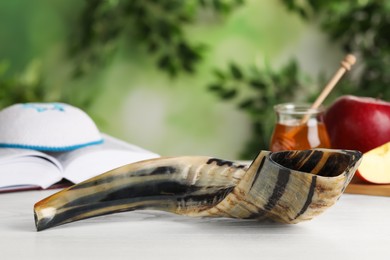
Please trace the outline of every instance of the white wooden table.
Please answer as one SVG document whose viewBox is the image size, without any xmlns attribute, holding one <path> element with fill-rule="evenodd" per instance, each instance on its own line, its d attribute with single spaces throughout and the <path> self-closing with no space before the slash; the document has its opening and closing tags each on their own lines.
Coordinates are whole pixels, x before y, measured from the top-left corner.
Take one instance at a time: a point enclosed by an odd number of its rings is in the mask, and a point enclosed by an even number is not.
<svg viewBox="0 0 390 260">
<path fill-rule="evenodd" d="M 32 207 L 35 202 L 53 193 L 55 191 L 34 191 L 6 194 L 0 194 L 0 259 L 123 259 L 233 259 L 237 260 L 248 259 L 390 259 L 390 198 L 358 195 L 343 195 L 337 204 L 322 215 L 311 221 L 294 225 L 288 225 L 226 219 L 197 219 L 153 211 L 143 211 L 120 213 L 77 222 L 57 227 L 40 232 L 35 231 Z"/>
</svg>

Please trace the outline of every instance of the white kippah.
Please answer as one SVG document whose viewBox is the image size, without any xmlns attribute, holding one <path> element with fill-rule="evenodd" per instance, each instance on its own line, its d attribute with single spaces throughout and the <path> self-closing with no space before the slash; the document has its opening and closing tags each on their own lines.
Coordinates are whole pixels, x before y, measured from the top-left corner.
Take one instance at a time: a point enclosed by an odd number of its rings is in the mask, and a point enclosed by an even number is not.
<svg viewBox="0 0 390 260">
<path fill-rule="evenodd" d="M 90 145 L 102 143 L 103 141 L 102 137 L 94 122 L 86 113 L 79 109 L 70 105 L 62 103 L 26 103 L 24 104 L 16 104 L 8 107 L 0 111 L 0 147 L 21 148 L 26 148 L 44 151 L 65 151 L 79 148 Z"/>
</svg>

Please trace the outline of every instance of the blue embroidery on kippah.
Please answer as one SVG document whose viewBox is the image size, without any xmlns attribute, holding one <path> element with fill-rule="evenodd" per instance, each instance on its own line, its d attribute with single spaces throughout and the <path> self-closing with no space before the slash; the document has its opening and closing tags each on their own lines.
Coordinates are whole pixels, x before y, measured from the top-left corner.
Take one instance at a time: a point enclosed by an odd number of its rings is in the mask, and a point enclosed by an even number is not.
<svg viewBox="0 0 390 260">
<path fill-rule="evenodd" d="M 31 149 L 40 151 L 53 152 L 62 152 L 69 151 L 89 146 L 94 145 L 102 144 L 104 142 L 104 138 L 99 140 L 86 143 L 69 146 L 52 147 L 50 146 L 29 145 L 21 144 L 14 144 L 0 143 L 0 148 L 10 148 L 27 149 Z"/>
<path fill-rule="evenodd" d="M 29 109 L 34 109 L 38 112 L 43 112 L 49 110 L 56 110 L 61 112 L 65 112 L 65 109 L 63 105 L 59 103 L 47 103 L 44 105 L 40 105 L 37 103 L 27 103 L 23 104 L 23 107 Z M 51 108 L 50 106 L 51 104 Z"/>
<path fill-rule="evenodd" d="M 62 104 L 56 103 L 54 103 L 53 106 L 54 106 L 53 109 L 56 110 L 63 112 L 65 111 L 65 110 Z"/>
</svg>

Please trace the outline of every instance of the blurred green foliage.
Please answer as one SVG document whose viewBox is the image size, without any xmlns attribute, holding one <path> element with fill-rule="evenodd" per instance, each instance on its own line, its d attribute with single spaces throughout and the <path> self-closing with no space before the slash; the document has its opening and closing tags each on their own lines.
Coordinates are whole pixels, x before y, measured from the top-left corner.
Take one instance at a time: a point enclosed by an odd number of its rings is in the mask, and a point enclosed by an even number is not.
<svg viewBox="0 0 390 260">
<path fill-rule="evenodd" d="M 390 2 L 383 0 L 362 1 L 356 0 L 345 1 L 331 0 L 308 0 L 304 1 L 288 0 L 282 0 L 288 9 L 298 14 L 308 22 L 320 24 L 323 31 L 328 34 L 332 41 L 337 41 L 345 53 L 354 53 L 358 58 L 360 74 L 353 80 L 349 77 L 341 81 L 332 93 L 333 97 L 348 94 L 377 97 L 390 101 Z M 230 67 L 230 74 L 217 71 L 216 76 L 217 84 L 210 84 L 210 90 L 216 92 L 221 99 L 228 101 L 234 100 L 242 92 L 251 87 L 254 93 L 237 103 L 238 107 L 250 116 L 252 123 L 253 134 L 243 152 L 242 157 L 247 159 L 255 156 L 260 147 L 267 150 L 274 122 L 274 114 L 271 107 L 277 103 L 297 101 L 296 93 L 304 93 L 303 101 L 311 102 L 316 96 L 305 91 L 314 82 L 321 86 L 325 85 L 326 80 L 323 76 L 318 79 L 308 79 L 301 81 L 304 77 L 297 66 L 293 61 L 284 68 L 276 72 L 271 70 L 264 70 L 253 73 L 253 68 L 241 68 L 233 63 Z M 236 87 L 239 80 L 241 87 Z M 252 75 L 247 78 L 243 75 Z"/>
<path fill-rule="evenodd" d="M 195 22 L 199 9 L 212 9 L 216 15 L 225 15 L 243 3 L 243 0 L 167 0 L 161 1 L 147 0 L 113 0 L 109 1 L 93 0 L 88 0 L 80 16 L 79 25 L 75 29 L 70 46 L 70 52 L 77 60 L 75 71 L 76 75 L 81 75 L 98 65 L 104 65 L 121 45 L 130 48 L 138 45 L 142 46 L 141 50 L 156 59 L 156 63 L 159 68 L 171 76 L 175 76 L 181 72 L 193 73 L 197 64 L 201 61 L 206 46 L 201 43 L 192 43 L 185 31 L 185 26 Z"/>
<path fill-rule="evenodd" d="M 354 82 L 353 87 L 350 92 L 364 96 L 381 97 L 390 101 L 390 60 L 390 1 L 386 0 L 351 0 L 347 1 L 329 0 L 309 0 L 303 1 L 283 0 L 286 6 L 291 10 L 298 13 L 309 22 L 318 22 L 331 39 L 339 42 L 345 52 L 351 52 L 357 55 L 361 69 L 360 74 L 360 78 Z"/>
<path fill-rule="evenodd" d="M 195 73 L 196 65 L 202 60 L 206 46 L 202 43 L 192 43 L 185 31 L 185 27 L 196 22 L 199 10 L 211 10 L 214 16 L 225 16 L 233 10 L 243 4 L 243 0 L 191 0 L 187 1 L 175 0 L 86 0 L 79 13 L 78 18 L 75 22 L 69 20 L 67 51 L 72 68 L 71 79 L 67 78 L 68 81 L 79 80 L 97 73 L 97 70 L 107 66 L 119 49 L 126 49 L 137 52 L 143 52 L 139 55 L 149 56 L 155 59 L 156 66 L 163 72 L 173 77 L 182 72 Z M 0 108 L 19 102 L 33 102 L 60 101 L 69 103 L 88 110 L 99 91 L 98 86 L 90 87 L 85 85 L 82 90 L 67 86 L 49 87 L 41 65 L 38 61 L 32 61 L 24 71 L 14 74 L 9 73 L 10 69 L 6 61 L 0 61 Z"/>
<path fill-rule="evenodd" d="M 259 148 L 268 149 L 267 145 L 274 125 L 273 106 L 279 103 L 288 102 L 298 99 L 302 94 L 300 90 L 304 90 L 308 87 L 309 81 L 300 72 L 296 61 L 292 61 L 284 67 L 277 71 L 273 69 L 268 65 L 263 70 L 254 65 L 243 68 L 234 63 L 230 63 L 229 68 L 225 71 L 216 69 L 214 73 L 217 80 L 209 86 L 209 90 L 213 92 L 223 100 L 236 103 L 240 110 L 247 112 L 252 122 L 252 136 L 248 141 L 244 151 L 241 155 L 242 158 L 249 158 L 253 157 L 254 153 L 258 152 Z"/>
<path fill-rule="evenodd" d="M 69 45 L 69 55 L 72 61 L 73 76 L 84 76 L 92 72 L 95 68 L 107 65 L 119 48 L 129 49 L 154 59 L 156 65 L 162 72 L 174 77 L 182 73 L 196 73 L 196 68 L 206 54 L 207 48 L 202 42 L 193 42 L 191 36 L 186 34 L 186 27 L 197 22 L 201 11 L 210 10 L 214 16 L 225 16 L 244 3 L 244 0 L 191 0 L 187 1 L 175 0 L 87 0 L 83 6 L 78 21 L 69 28 L 71 35 Z M 390 100 L 390 28 L 390 0 L 351 0 L 347 1 L 329 0 L 281 0 L 287 9 L 300 15 L 307 23 L 319 24 L 332 41 L 338 43 L 345 53 L 351 52 L 357 55 L 359 63 L 352 77 L 344 78 L 333 93 L 333 97 L 344 94 L 378 97 Z M 242 154 L 242 158 L 251 158 L 261 149 L 267 149 L 269 140 L 274 123 L 273 105 L 283 102 L 300 101 L 313 101 L 316 93 L 309 91 L 313 85 L 323 86 L 327 78 L 309 79 L 299 67 L 296 61 L 293 60 L 280 69 L 274 69 L 269 66 L 243 65 L 232 62 L 225 68 L 214 69 L 214 78 L 209 85 L 209 91 L 224 101 L 236 104 L 239 109 L 248 115 L 252 122 L 253 135 L 248 139 L 248 143 Z M 72 96 L 68 89 L 48 88 L 45 84 L 45 79 L 38 62 L 32 62 L 25 71 L 17 75 L 6 75 L 7 67 L 5 63 L 0 64 L 0 107 L 19 102 L 60 100 L 66 103 Z M 91 95 L 81 100 L 78 106 L 85 109 L 95 96 Z"/>
<path fill-rule="evenodd" d="M 44 85 L 42 80 L 42 76 L 40 72 L 40 65 L 38 61 L 34 61 L 28 66 L 26 70 L 19 75 L 9 76 L 6 75 L 9 65 L 3 61 L 0 65 L 0 107 L 5 107 L 17 103 L 29 101 L 34 102 L 44 101 L 47 100 L 47 92 Z"/>
</svg>

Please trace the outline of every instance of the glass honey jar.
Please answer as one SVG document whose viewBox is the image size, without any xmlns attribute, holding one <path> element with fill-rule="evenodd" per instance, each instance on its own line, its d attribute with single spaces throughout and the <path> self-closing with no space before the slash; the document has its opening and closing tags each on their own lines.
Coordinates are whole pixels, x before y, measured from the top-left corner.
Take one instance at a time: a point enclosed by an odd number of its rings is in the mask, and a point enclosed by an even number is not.
<svg viewBox="0 0 390 260">
<path fill-rule="evenodd" d="M 324 107 L 314 108 L 307 104 L 300 104 L 286 103 L 277 105 L 273 108 L 276 114 L 276 122 L 271 139 L 270 148 L 271 151 L 293 150 L 301 150 L 317 148 L 330 148 L 330 142 L 323 119 Z"/>
</svg>

